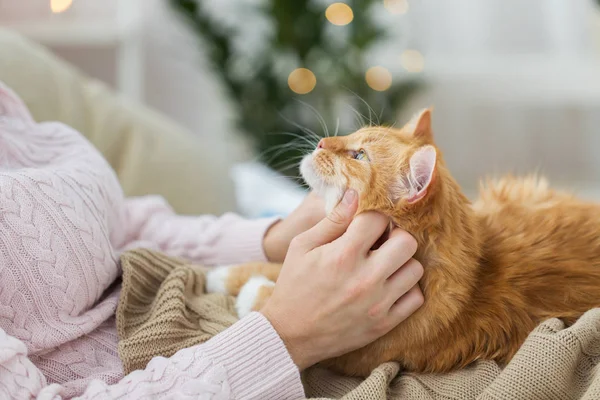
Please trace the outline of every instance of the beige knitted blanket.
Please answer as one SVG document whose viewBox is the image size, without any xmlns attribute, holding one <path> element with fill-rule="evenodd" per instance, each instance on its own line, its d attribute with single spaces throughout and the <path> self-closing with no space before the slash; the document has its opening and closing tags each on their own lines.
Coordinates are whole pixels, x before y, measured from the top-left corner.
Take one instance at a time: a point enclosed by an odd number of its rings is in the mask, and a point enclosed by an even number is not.
<svg viewBox="0 0 600 400">
<path fill-rule="evenodd" d="M 387 363 L 380 366 L 366 379 L 343 377 L 314 366 L 302 375 L 307 397 L 322 399 L 420 399 L 590 399 L 600 399 L 600 308 L 588 312 L 574 325 L 566 329 L 559 320 L 549 320 L 539 326 L 529 337 L 513 360 L 503 370 L 493 362 L 481 361 L 466 369 L 453 373 L 441 375 L 427 375 L 400 373 L 397 363 Z M 121 259 L 123 270 L 123 289 L 117 313 L 117 326 L 119 338 L 119 351 L 126 373 L 141 368 L 154 356 L 170 356 L 180 349 L 204 342 L 236 321 L 232 297 L 204 293 L 204 269 L 153 251 L 135 250 L 124 254 Z"/>
</svg>

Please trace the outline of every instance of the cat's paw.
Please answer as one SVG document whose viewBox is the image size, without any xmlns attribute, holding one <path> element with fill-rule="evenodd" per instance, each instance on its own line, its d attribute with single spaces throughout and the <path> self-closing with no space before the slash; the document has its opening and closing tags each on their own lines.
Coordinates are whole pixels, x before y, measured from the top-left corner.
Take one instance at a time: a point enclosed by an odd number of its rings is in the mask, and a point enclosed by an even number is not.
<svg viewBox="0 0 600 400">
<path fill-rule="evenodd" d="M 229 265 L 224 266 L 219 266 L 212 269 L 206 274 L 206 293 L 215 293 L 230 294 L 228 284 L 233 267 L 234 266 Z"/>
<path fill-rule="evenodd" d="M 242 318 L 252 312 L 259 310 L 271 294 L 275 283 L 263 276 L 253 276 L 247 281 L 241 289 L 236 301 L 236 305 L 235 305 L 239 318 Z"/>
</svg>

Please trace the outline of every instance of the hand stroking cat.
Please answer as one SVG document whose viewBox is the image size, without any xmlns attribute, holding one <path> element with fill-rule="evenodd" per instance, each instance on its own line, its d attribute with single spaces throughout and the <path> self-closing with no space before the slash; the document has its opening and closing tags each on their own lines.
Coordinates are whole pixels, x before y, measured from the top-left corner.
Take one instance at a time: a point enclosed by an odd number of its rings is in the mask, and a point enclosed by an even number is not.
<svg viewBox="0 0 600 400">
<path fill-rule="evenodd" d="M 431 110 L 425 109 L 402 128 L 367 127 L 347 136 L 325 138 L 301 163 L 301 173 L 313 190 L 325 199 L 326 211 L 332 210 L 348 189 L 353 189 L 359 196 L 357 215 L 375 210 L 388 217 L 395 226 L 411 234 L 418 244 L 414 258 L 422 264 L 424 272 L 419 283 L 425 302 L 416 312 L 369 345 L 323 361 L 323 365 L 349 375 L 365 376 L 384 361 L 398 361 L 405 370 L 419 372 L 445 372 L 464 367 L 479 359 L 495 360 L 501 364 L 508 362 L 534 327 L 547 318 L 557 317 L 571 324 L 587 310 L 600 306 L 600 205 L 581 200 L 568 193 L 551 189 L 545 180 L 534 176 L 522 178 L 509 176 L 482 184 L 479 197 L 474 203 L 468 200 L 446 166 L 441 151 L 435 144 L 431 124 Z M 217 268 L 209 277 L 209 288 L 238 296 L 239 316 L 268 306 L 281 265 L 261 263 Z"/>
</svg>

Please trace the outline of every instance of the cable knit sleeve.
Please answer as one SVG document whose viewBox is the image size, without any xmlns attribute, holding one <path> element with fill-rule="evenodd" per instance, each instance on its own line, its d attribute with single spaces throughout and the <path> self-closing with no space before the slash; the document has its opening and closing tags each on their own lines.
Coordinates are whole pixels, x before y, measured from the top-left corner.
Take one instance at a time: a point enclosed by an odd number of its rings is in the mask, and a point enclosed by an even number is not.
<svg viewBox="0 0 600 400">
<path fill-rule="evenodd" d="M 124 220 L 123 226 L 127 227 L 127 234 L 121 246 L 125 249 L 144 247 L 159 250 L 173 256 L 182 257 L 207 265 L 233 264 L 251 261 L 266 261 L 262 243 L 263 238 L 267 230 L 278 219 L 266 219 L 248 220 L 230 212 L 220 217 L 210 216 L 178 216 L 161 197 L 147 196 L 125 199 Z"/>
<path fill-rule="evenodd" d="M 92 381 L 79 399 L 101 400 L 130 399 L 157 399 L 161 398 L 186 399 L 270 399 L 293 400 L 305 398 L 299 372 L 293 363 L 283 343 L 268 321 L 260 313 L 253 313 L 204 344 L 181 350 L 169 358 L 158 357 L 153 359 L 144 370 L 134 371 L 116 384 L 109 385 L 100 380 Z M 27 350 L 23 343 L 0 330 L 0 398 L 11 398 L 49 400 L 61 400 L 62 386 L 55 384 L 47 385 L 45 378 L 27 357 Z"/>
</svg>

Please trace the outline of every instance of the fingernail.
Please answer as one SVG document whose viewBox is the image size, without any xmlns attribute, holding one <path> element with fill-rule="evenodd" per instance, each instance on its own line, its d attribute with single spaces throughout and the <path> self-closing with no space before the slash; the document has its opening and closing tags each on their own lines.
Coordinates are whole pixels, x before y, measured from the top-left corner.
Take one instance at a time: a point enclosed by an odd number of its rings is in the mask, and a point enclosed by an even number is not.
<svg viewBox="0 0 600 400">
<path fill-rule="evenodd" d="M 350 189 L 346 191 L 343 198 L 343 204 L 348 205 L 348 206 L 352 204 L 357 195 L 356 191 L 352 189 Z"/>
</svg>

